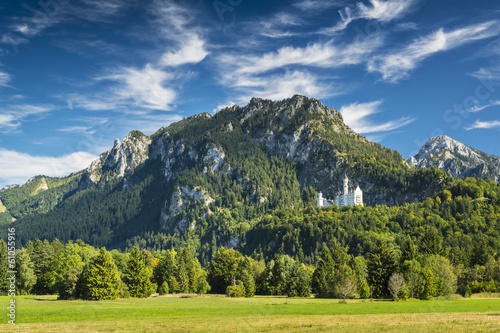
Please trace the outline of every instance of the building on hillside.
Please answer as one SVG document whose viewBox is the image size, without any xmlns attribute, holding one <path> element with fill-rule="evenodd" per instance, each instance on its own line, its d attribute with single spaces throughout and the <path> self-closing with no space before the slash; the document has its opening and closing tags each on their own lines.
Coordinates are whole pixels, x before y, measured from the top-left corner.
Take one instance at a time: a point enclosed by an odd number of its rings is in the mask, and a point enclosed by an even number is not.
<svg viewBox="0 0 500 333">
<path fill-rule="evenodd" d="M 359 186 L 359 185 L 355 188 L 349 188 L 349 181 L 347 175 L 345 175 L 344 182 L 343 190 L 343 194 L 336 196 L 334 200 L 329 200 L 323 197 L 321 192 L 318 193 L 318 200 L 317 198 L 318 207 L 325 207 L 330 206 L 334 203 L 341 207 L 349 205 L 354 206 L 359 205 L 363 206 L 363 195 L 362 191 Z"/>
</svg>

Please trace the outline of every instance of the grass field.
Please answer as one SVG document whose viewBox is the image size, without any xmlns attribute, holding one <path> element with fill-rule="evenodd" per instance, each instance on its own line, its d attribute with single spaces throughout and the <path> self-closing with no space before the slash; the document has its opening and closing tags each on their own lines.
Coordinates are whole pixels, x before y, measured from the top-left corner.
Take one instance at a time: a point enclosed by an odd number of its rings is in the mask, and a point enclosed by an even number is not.
<svg viewBox="0 0 500 333">
<path fill-rule="evenodd" d="M 16 327 L 5 324 L 0 325 L 0 331 L 5 332 L 329 332 L 333 331 L 346 332 L 438 332 L 442 331 L 457 332 L 500 332 L 500 298 L 478 298 L 447 301 L 409 301 L 396 303 L 388 301 L 365 302 L 354 300 L 342 305 L 338 300 L 306 298 L 257 297 L 246 299 L 233 299 L 221 297 L 197 297 L 193 298 L 161 297 L 146 299 L 122 299 L 111 301 L 58 301 L 54 299 L 35 299 L 31 296 L 16 298 Z M 2 323 L 7 323 L 5 314 L 9 298 L 0 297 L 4 313 Z"/>
</svg>

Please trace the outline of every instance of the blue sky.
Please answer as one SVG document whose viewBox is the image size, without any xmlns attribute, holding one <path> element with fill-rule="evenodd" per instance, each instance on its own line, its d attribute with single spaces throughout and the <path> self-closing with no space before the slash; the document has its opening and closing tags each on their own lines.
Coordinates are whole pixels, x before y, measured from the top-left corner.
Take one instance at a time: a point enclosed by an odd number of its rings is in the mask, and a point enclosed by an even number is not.
<svg viewBox="0 0 500 333">
<path fill-rule="evenodd" d="M 491 154 L 500 155 L 500 3 L 490 0 L 461 1 L 451 0 L 267 1 L 233 0 L 199 1 L 71 0 L 11 1 L 0 3 L 0 187 L 12 183 L 23 183 L 34 174 L 61 176 L 83 169 L 102 152 L 111 147 L 115 138 L 123 139 L 131 130 L 137 129 L 149 134 L 183 117 L 202 112 L 213 112 L 232 104 L 246 105 L 252 96 L 278 100 L 300 94 L 320 99 L 325 105 L 341 111 L 347 124 L 370 139 L 397 150 L 406 158 L 415 153 L 429 137 L 444 134 Z"/>
</svg>

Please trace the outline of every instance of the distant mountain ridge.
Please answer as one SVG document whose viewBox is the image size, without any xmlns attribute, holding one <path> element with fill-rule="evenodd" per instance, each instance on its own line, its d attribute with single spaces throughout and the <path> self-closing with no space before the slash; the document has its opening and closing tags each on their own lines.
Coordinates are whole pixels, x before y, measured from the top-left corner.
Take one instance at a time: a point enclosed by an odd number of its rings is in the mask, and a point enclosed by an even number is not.
<svg viewBox="0 0 500 333">
<path fill-rule="evenodd" d="M 439 191 L 453 180 L 439 169 L 411 168 L 398 152 L 369 141 L 349 128 L 338 111 L 327 107 L 315 99 L 296 95 L 281 102 L 254 98 L 245 106 L 236 105 L 221 110 L 213 116 L 207 113 L 191 116 L 161 129 L 149 136 L 134 130 L 121 142 L 117 139 L 112 148 L 105 152 L 86 169 L 63 178 L 36 177 L 32 182 L 0 192 L 0 199 L 7 210 L 0 214 L 0 223 L 5 224 L 15 220 L 18 239 L 21 243 L 36 238 L 59 239 L 63 241 L 81 239 L 93 245 L 113 247 L 122 246 L 135 236 L 161 232 L 166 233 L 172 246 L 182 241 L 204 246 L 217 238 L 217 244 L 238 247 L 244 242 L 245 235 L 265 214 L 274 210 L 315 206 L 318 190 L 328 197 L 334 197 L 341 187 L 343 178 L 347 174 L 353 186 L 362 187 L 365 205 L 392 205 L 421 201 Z"/>
<path fill-rule="evenodd" d="M 500 157 L 488 154 L 468 146 L 447 136 L 442 135 L 428 139 L 415 156 L 411 157 L 407 160 L 411 165 L 420 168 L 436 167 L 442 169 L 454 177 L 464 179 L 468 177 L 472 177 L 484 179 L 490 179 L 498 183 L 500 179 Z"/>
</svg>

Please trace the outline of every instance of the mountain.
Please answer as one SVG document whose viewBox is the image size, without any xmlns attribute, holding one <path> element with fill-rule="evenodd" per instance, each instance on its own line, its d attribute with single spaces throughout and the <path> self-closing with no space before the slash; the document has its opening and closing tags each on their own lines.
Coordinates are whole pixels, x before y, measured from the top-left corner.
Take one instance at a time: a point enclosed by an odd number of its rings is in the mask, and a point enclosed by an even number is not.
<svg viewBox="0 0 500 333">
<path fill-rule="evenodd" d="M 475 149 L 468 146 L 447 136 L 441 135 L 436 137 L 428 139 L 415 156 L 409 158 L 407 162 L 416 167 L 423 168 L 436 167 L 442 169 L 454 177 L 463 179 L 470 177 L 485 179 L 490 179 L 496 182 L 500 181 L 500 157 L 488 154 Z"/>
<path fill-rule="evenodd" d="M 297 95 L 285 100 L 275 101 L 253 98 L 248 105 L 225 108 L 214 115 L 204 113 L 187 118 L 160 129 L 150 137 L 134 130 L 121 142 L 117 139 L 113 146 L 84 170 L 64 178 L 37 177 L 27 184 L 0 192 L 4 212 L 0 214 L 0 223 L 14 223 L 18 242 L 24 243 L 35 238 L 63 241 L 81 239 L 95 246 L 124 247 L 134 241 L 160 237 L 156 243 L 163 248 L 191 245 L 204 256 L 209 256 L 213 244 L 235 247 L 243 246 L 247 232 L 269 213 L 277 210 L 303 208 L 316 205 L 317 192 L 321 191 L 327 197 L 333 197 L 340 191 L 344 175 L 348 175 L 352 186 L 359 185 L 364 193 L 365 205 L 393 205 L 421 201 L 439 191 L 452 182 L 452 178 L 437 168 L 411 168 L 398 152 L 369 141 L 349 128 L 338 111 L 325 106 L 317 100 Z"/>
</svg>

